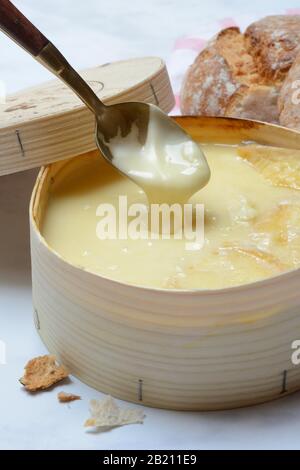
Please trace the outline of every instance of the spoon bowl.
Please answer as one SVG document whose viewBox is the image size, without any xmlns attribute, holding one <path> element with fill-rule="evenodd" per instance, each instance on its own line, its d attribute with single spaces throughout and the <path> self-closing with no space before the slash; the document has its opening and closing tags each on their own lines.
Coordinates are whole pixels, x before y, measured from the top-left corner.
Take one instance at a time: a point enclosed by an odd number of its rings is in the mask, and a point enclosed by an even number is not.
<svg viewBox="0 0 300 470">
<path fill-rule="evenodd" d="M 151 115 L 155 117 L 158 125 L 161 129 L 165 136 L 169 136 L 173 138 L 176 136 L 179 141 L 188 139 L 194 142 L 187 132 L 158 107 L 152 104 L 141 102 L 125 102 L 104 107 L 104 111 L 96 115 L 96 128 L 95 137 L 96 143 L 106 160 L 113 164 L 114 157 L 111 145 L 109 145 L 111 140 L 118 136 L 125 140 L 134 128 L 136 129 L 137 145 L 142 147 L 146 143 Z"/>
</svg>

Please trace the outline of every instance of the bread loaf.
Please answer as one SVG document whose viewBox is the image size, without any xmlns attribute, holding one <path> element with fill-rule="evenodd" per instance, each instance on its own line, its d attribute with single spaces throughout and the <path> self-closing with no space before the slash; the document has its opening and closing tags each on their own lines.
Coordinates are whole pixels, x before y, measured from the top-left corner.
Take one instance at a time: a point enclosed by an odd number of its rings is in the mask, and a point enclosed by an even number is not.
<svg viewBox="0 0 300 470">
<path fill-rule="evenodd" d="M 282 86 L 280 93 L 278 102 L 280 115 L 280 124 L 284 126 L 296 129 L 300 131 L 300 52 L 296 58 Z"/>
<path fill-rule="evenodd" d="M 288 90 L 284 95 L 280 91 L 284 80 L 287 76 L 300 48 L 300 16 L 269 16 L 250 25 L 244 34 L 236 27 L 228 28 L 218 33 L 198 56 L 185 75 L 181 90 L 181 110 L 183 114 L 198 115 L 230 116 L 260 120 L 274 123 L 287 122 L 286 113 L 291 114 L 284 105 L 278 106 L 279 94 L 281 93 L 281 103 L 287 99 Z M 300 64 L 293 76 L 300 73 Z M 288 83 L 285 89 L 290 89 Z"/>
</svg>

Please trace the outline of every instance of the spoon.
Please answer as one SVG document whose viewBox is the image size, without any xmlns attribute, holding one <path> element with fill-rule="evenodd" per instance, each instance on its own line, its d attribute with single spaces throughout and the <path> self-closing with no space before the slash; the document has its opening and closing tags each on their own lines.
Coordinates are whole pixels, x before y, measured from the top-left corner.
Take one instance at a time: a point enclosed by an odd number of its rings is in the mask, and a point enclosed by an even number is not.
<svg viewBox="0 0 300 470">
<path fill-rule="evenodd" d="M 156 140 L 166 143 L 170 134 L 172 142 L 188 142 L 197 147 L 197 155 L 206 161 L 199 147 L 185 131 L 156 106 L 140 102 L 126 102 L 107 106 L 101 101 L 90 87 L 72 67 L 60 52 L 9 0 L 0 0 L 0 29 L 27 51 L 39 62 L 48 69 L 74 91 L 77 95 L 94 114 L 96 119 L 96 127 L 95 138 L 97 146 L 107 161 L 128 177 L 135 180 L 125 166 L 116 164 L 119 160 L 114 158 L 115 149 L 126 145 L 129 139 L 125 140 L 134 127 L 135 150 L 141 149 L 146 142 L 150 120 L 155 118 Z M 119 146 L 115 145 L 116 135 L 119 139 Z M 130 150 L 132 152 L 132 137 Z M 114 139 L 114 145 L 109 144 Z"/>
</svg>

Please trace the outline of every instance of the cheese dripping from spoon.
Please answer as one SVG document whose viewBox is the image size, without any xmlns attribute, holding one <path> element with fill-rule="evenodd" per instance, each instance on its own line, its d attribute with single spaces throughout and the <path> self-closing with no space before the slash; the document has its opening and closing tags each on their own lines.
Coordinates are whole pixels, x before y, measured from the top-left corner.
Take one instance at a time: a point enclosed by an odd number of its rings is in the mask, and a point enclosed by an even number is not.
<svg viewBox="0 0 300 470">
<path fill-rule="evenodd" d="M 205 157 L 199 145 L 185 132 L 178 133 L 178 127 L 170 126 L 169 118 L 162 119 L 162 111 L 155 107 L 151 107 L 146 139 L 142 146 L 139 142 L 139 131 L 137 126 L 133 126 L 129 134 L 125 137 L 118 135 L 110 140 L 109 145 L 113 158 L 113 165 L 141 187 L 146 194 L 150 204 L 160 204 L 164 203 L 171 204 L 176 203 L 185 204 L 191 196 L 202 188 L 208 183 L 210 176 L 210 170 Z"/>
</svg>

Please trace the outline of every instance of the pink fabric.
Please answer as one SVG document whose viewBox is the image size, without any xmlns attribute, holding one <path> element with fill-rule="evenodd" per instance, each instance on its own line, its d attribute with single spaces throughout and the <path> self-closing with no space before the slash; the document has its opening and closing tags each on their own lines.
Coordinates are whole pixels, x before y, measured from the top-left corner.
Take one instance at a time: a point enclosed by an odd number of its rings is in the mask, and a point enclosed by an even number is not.
<svg viewBox="0 0 300 470">
<path fill-rule="evenodd" d="M 205 46 L 206 40 L 200 38 L 188 37 L 181 37 L 176 40 L 174 46 L 174 50 L 181 49 L 190 49 L 194 50 L 199 51 Z"/>
<path fill-rule="evenodd" d="M 292 15 L 290 16 L 296 15 L 300 15 L 300 8 L 295 8 L 293 9 L 287 9 L 286 12 L 287 15 Z"/>
<path fill-rule="evenodd" d="M 223 29 L 234 26 L 238 26 L 236 22 L 233 18 L 224 18 L 220 20 L 219 19 L 219 24 L 222 29 Z"/>
<path fill-rule="evenodd" d="M 175 101 L 175 105 L 171 113 L 173 115 L 179 115 L 181 114 L 180 107 L 180 96 L 177 94 L 174 95 Z"/>
</svg>

